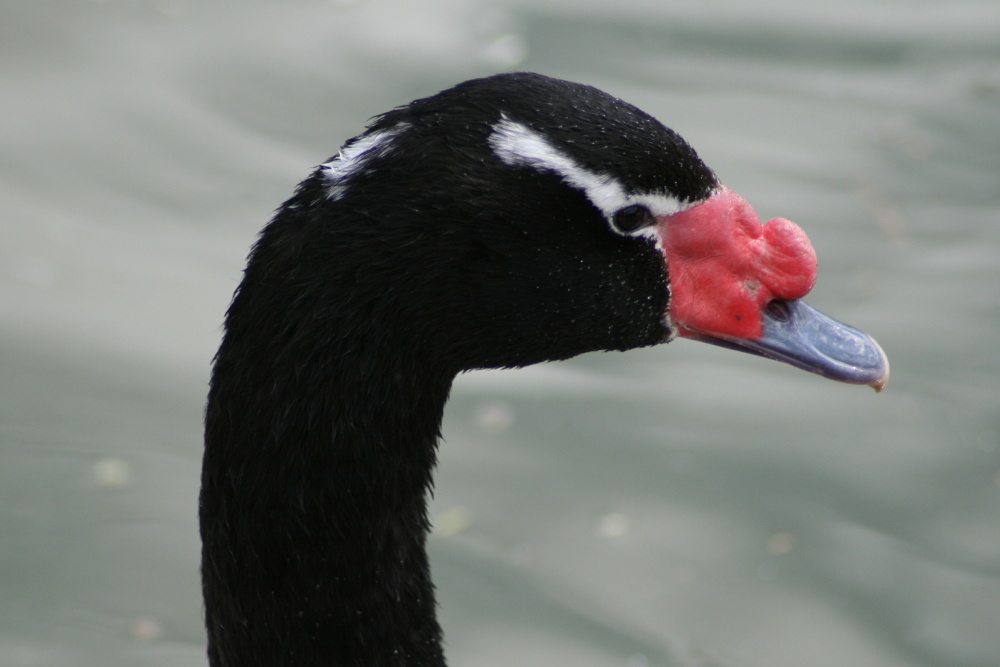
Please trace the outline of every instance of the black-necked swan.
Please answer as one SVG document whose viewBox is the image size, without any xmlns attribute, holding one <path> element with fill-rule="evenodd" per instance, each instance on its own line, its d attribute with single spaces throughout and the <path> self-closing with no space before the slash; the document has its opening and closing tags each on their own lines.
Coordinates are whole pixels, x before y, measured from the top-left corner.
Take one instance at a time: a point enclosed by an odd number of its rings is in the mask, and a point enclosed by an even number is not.
<svg viewBox="0 0 1000 667">
<path fill-rule="evenodd" d="M 816 256 L 802 229 L 784 218 L 761 223 L 746 201 L 723 185 L 681 137 L 641 110 L 592 87 L 525 72 L 473 80 L 385 113 L 305 179 L 260 234 L 226 317 L 224 337 L 215 361 L 208 401 L 200 510 L 203 588 L 211 667 L 444 665 L 441 639 L 425 545 L 428 526 L 427 503 L 443 410 L 455 374 L 472 369 L 518 367 L 599 350 L 626 350 L 688 337 L 771 357 L 836 380 L 882 387 L 889 376 L 886 358 L 873 339 L 814 310 L 801 301 L 816 279 Z"/>
</svg>

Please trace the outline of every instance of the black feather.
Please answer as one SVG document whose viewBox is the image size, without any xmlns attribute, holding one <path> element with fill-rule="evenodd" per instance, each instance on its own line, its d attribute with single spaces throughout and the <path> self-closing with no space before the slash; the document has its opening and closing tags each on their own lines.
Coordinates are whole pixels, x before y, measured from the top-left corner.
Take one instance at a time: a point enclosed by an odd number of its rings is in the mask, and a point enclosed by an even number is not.
<svg viewBox="0 0 1000 667">
<path fill-rule="evenodd" d="M 533 128 L 588 169 L 612 175 L 629 188 L 694 201 L 708 196 L 716 179 L 680 137 L 643 112 L 593 88 L 531 74 L 508 74 L 470 82 L 379 116 L 368 132 L 402 127 L 383 155 L 371 156 L 347 181 L 341 198 L 332 200 L 324 168 L 306 179 L 261 233 L 229 310 L 209 392 L 200 514 L 203 543 L 203 576 L 210 663 L 214 666 L 441 665 L 444 661 L 425 547 L 426 507 L 443 408 L 454 376 L 467 369 L 521 366 L 597 350 L 621 350 L 664 342 L 669 295 L 664 257 L 648 240 L 616 235 L 586 197 L 554 175 L 504 165 L 486 143 L 501 114 Z"/>
</svg>

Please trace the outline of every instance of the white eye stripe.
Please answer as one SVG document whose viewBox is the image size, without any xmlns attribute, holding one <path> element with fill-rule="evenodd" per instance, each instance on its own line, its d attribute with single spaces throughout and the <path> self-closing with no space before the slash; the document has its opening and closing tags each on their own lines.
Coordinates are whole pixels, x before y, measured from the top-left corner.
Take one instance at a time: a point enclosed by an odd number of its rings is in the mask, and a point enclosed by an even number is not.
<svg viewBox="0 0 1000 667">
<path fill-rule="evenodd" d="M 506 164 L 513 166 L 526 166 L 558 175 L 569 185 L 582 191 L 610 223 L 616 212 L 627 206 L 636 204 L 644 206 L 657 216 L 673 214 L 693 205 L 661 193 L 639 193 L 629 194 L 613 176 L 591 171 L 583 167 L 541 135 L 525 125 L 502 116 L 489 139 L 489 143 L 495 154 Z M 648 235 L 646 230 L 640 230 L 637 235 Z"/>
<path fill-rule="evenodd" d="M 392 128 L 363 135 L 354 139 L 344 146 L 335 158 L 320 166 L 329 184 L 329 197 L 334 200 L 340 200 L 346 193 L 350 178 L 363 169 L 373 158 L 387 155 L 392 147 L 392 140 L 410 126 L 405 123 L 401 123 Z"/>
</svg>

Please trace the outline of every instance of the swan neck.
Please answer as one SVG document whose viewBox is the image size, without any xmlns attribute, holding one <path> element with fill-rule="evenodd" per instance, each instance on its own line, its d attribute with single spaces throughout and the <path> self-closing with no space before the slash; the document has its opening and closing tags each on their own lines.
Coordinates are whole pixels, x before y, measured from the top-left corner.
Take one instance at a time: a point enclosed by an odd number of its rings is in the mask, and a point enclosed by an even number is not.
<svg viewBox="0 0 1000 667">
<path fill-rule="evenodd" d="M 280 363 L 295 354 L 241 346 L 239 325 L 231 314 L 227 335 L 216 362 L 206 418 L 206 440 L 200 509 L 203 544 L 203 582 L 211 667 L 286 664 L 442 665 L 441 637 L 425 546 L 428 527 L 426 496 L 430 488 L 443 409 L 452 379 L 415 362 L 411 354 L 360 360 L 346 340 L 339 347 L 301 339 L 302 350 L 325 349 L 324 356 L 304 366 Z"/>
</svg>

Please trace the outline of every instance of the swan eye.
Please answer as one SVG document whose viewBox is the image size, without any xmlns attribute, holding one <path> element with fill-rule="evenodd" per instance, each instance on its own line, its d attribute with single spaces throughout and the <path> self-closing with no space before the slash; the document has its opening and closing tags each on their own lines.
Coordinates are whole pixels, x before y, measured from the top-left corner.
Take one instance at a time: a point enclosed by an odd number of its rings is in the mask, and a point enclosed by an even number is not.
<svg viewBox="0 0 1000 667">
<path fill-rule="evenodd" d="M 652 225 L 656 222 L 655 218 L 649 209 L 642 205 L 637 204 L 627 206 L 621 209 L 614 215 L 613 222 L 613 226 L 619 231 L 626 234 L 635 232 L 641 229 Z"/>
</svg>

